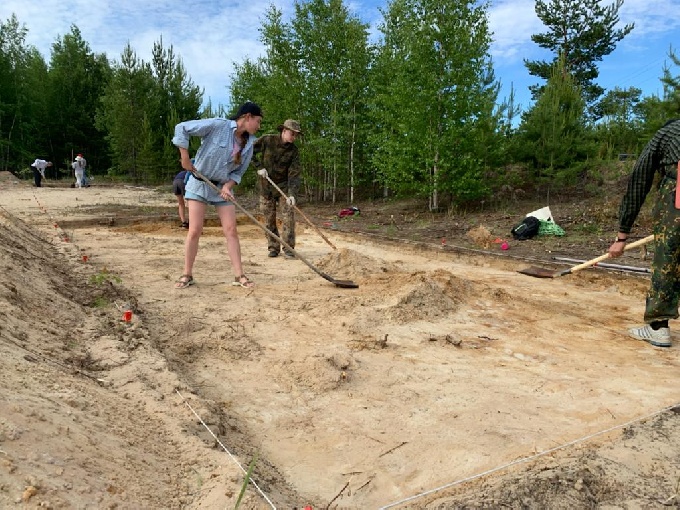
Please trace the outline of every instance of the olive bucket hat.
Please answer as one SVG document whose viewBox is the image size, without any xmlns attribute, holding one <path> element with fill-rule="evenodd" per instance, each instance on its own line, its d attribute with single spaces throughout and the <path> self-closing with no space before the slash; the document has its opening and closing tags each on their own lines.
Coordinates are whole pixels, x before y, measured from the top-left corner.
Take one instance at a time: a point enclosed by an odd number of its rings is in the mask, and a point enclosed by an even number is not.
<svg viewBox="0 0 680 510">
<path fill-rule="evenodd" d="M 283 129 L 288 129 L 302 135 L 302 133 L 300 125 L 298 121 L 291 119 L 287 119 L 284 123 L 278 126 L 278 131 L 283 131 Z"/>
</svg>

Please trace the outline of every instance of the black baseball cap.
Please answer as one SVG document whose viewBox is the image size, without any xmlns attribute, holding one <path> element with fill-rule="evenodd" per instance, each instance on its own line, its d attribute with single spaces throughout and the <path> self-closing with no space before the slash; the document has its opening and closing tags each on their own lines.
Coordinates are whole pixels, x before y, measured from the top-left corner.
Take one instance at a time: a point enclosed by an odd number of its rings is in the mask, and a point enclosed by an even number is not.
<svg viewBox="0 0 680 510">
<path fill-rule="evenodd" d="M 228 118 L 231 120 L 235 120 L 249 113 L 254 116 L 263 117 L 262 111 L 259 105 L 251 101 L 247 101 L 240 106 L 236 114 Z"/>
</svg>

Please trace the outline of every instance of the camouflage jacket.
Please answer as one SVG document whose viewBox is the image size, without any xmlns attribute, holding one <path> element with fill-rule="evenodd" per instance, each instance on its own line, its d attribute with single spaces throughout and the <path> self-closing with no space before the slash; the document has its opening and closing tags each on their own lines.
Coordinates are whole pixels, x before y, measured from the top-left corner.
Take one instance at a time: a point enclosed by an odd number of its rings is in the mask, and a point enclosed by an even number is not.
<svg viewBox="0 0 680 510">
<path fill-rule="evenodd" d="M 301 172 L 298 149 L 294 143 L 283 144 L 279 133 L 261 136 L 255 143 L 252 163 L 258 170 L 262 168 L 266 169 L 271 180 L 276 183 L 283 192 L 290 196 L 297 197 L 300 188 L 301 178 Z M 267 198 L 276 198 L 280 196 L 279 192 L 272 186 L 266 178 L 258 177 L 258 188 L 261 195 Z"/>
</svg>

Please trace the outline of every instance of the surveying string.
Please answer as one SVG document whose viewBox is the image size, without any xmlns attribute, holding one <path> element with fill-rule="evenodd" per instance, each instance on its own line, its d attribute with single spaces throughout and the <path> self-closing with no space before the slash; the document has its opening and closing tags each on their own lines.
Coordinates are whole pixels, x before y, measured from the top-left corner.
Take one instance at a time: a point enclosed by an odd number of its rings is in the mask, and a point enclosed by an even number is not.
<svg viewBox="0 0 680 510">
<path fill-rule="evenodd" d="M 680 402 L 654 412 L 645 416 L 631 420 L 627 422 L 574 440 L 531 456 L 519 459 L 477 474 L 441 486 L 380 507 L 379 510 L 383 510 L 394 507 L 463 483 L 506 469 L 515 465 L 529 461 L 588 440 L 598 436 L 633 424 L 653 417 L 676 408 L 680 407 Z"/>
<path fill-rule="evenodd" d="M 205 423 L 201 418 L 191 406 L 184 398 L 178 390 L 176 390 L 177 394 L 178 394 L 185 404 L 192 412 L 204 427 L 230 457 L 234 462 L 241 470 L 245 474 L 247 474 L 247 470 L 242 466 L 234 456 L 219 439 Z M 254 480 L 250 477 L 250 482 L 267 502 L 271 507 L 272 509 L 276 510 L 275 506 L 260 488 Z"/>
</svg>

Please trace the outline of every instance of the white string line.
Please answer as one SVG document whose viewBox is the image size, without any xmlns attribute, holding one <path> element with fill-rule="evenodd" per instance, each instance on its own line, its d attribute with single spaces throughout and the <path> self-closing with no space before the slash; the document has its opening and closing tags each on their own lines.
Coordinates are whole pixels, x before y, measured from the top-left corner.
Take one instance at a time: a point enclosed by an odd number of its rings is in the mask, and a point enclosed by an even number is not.
<svg viewBox="0 0 680 510">
<path fill-rule="evenodd" d="M 668 411 L 680 405 L 680 402 L 654 412 L 646 416 L 640 417 L 627 422 L 574 440 L 531 456 L 515 460 L 511 462 L 471 476 L 441 486 L 380 507 L 379 510 L 387 509 L 448 488 L 467 482 L 510 467 L 518 464 L 523 463 L 585 441 L 614 430 L 626 427 L 640 421 L 648 419 Z"/>
<path fill-rule="evenodd" d="M 175 390 L 185 404 L 192 412 L 200 422 L 228 455 L 241 470 L 245 474 L 247 474 L 247 470 L 241 465 L 235 457 L 219 439 L 206 424 L 191 406 L 184 398 L 178 390 Z M 276 510 L 275 506 L 260 488 L 255 481 L 251 477 L 249 481 L 269 504 L 272 509 Z"/>
</svg>

